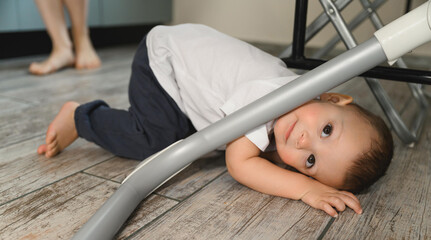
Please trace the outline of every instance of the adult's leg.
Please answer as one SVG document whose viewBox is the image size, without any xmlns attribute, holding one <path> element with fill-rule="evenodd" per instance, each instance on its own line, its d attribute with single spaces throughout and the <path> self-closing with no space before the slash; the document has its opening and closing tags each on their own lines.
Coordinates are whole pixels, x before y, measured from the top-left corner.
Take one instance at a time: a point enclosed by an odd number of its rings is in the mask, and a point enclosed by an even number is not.
<svg viewBox="0 0 431 240">
<path fill-rule="evenodd" d="M 72 43 L 69 37 L 63 11 L 63 5 L 62 1 L 56 0 L 35 0 L 37 6 L 44 22 L 52 42 L 52 50 L 48 59 L 42 62 L 35 62 L 30 65 L 29 70 L 32 74 L 42 75 L 54 72 L 61 68 L 73 65 L 75 60 L 72 49 Z"/>
<path fill-rule="evenodd" d="M 100 67 L 101 62 L 92 44 L 89 34 L 89 30 L 87 24 L 88 4 L 88 0 L 63 0 L 68 10 L 71 19 L 72 27 L 72 33 L 74 42 L 76 58 L 75 67 L 78 69 L 90 69 Z"/>
</svg>

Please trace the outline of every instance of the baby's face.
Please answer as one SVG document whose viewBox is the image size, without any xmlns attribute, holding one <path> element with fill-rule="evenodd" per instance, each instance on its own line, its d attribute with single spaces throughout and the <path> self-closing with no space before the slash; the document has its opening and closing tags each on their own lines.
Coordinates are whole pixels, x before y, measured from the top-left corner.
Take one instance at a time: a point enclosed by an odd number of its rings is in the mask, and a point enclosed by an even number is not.
<svg viewBox="0 0 431 240">
<path fill-rule="evenodd" d="M 371 140 L 371 127 L 360 117 L 355 112 L 346 102 L 326 100 L 313 100 L 290 112 L 277 119 L 274 129 L 275 140 L 278 153 L 283 162 L 293 167 L 299 171 L 327 185 L 337 188 L 341 188 L 347 170 L 355 159 L 370 148 Z"/>
</svg>

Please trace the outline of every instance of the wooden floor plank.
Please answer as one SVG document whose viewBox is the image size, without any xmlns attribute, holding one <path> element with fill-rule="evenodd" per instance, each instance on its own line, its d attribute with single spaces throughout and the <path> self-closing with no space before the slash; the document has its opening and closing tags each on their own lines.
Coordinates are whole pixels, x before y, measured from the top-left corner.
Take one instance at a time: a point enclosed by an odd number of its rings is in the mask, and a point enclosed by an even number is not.
<svg viewBox="0 0 431 240">
<path fill-rule="evenodd" d="M 120 183 L 128 176 L 128 174 L 132 172 L 141 161 L 117 157 L 115 157 L 99 164 L 84 171 L 92 175 L 101 177 L 107 179 Z"/>
<path fill-rule="evenodd" d="M 62 73 L 57 76 L 47 76 L 44 78 L 40 78 L 33 76 L 27 76 L 23 79 L 14 79 L 28 87 L 16 87 L 8 89 L 1 89 L 0 94 L 2 95 L 26 100 L 41 104 L 49 104 L 60 101 L 64 102 L 68 100 L 85 101 L 92 100 L 96 98 L 107 97 L 114 92 L 127 97 L 127 88 L 131 70 L 125 69 L 125 65 L 130 65 L 129 60 L 123 64 L 117 65 L 103 71 L 101 70 L 92 74 L 80 74 L 74 71 Z M 5 86 L 5 83 L 0 84 Z"/>
<path fill-rule="evenodd" d="M 15 79 L 29 74 L 27 70 L 32 61 L 38 60 L 38 58 L 36 57 L 23 57 L 21 58 L 4 59 L 0 60 L 0 82 L 11 81 L 12 83 L 14 78 Z"/>
<path fill-rule="evenodd" d="M 330 218 L 324 213 L 309 207 L 303 203 L 298 201 L 294 201 L 276 197 L 274 197 L 270 203 L 262 208 L 233 238 L 238 239 L 316 239 L 324 230 Z"/>
<path fill-rule="evenodd" d="M 23 109 L 21 108 L 27 107 L 31 105 L 31 102 L 22 101 L 19 99 L 14 99 L 9 97 L 1 96 L 0 94 L 0 116 L 5 116 L 7 115 L 15 109 Z"/>
<path fill-rule="evenodd" d="M 128 239 L 132 235 L 136 233 L 137 231 L 177 205 L 178 203 L 177 201 L 157 195 L 152 194 L 141 203 L 134 212 L 124 224 L 123 227 L 115 237 L 117 239 Z"/>
<path fill-rule="evenodd" d="M 318 229 L 323 229 L 330 217 L 319 211 L 313 210 L 302 202 L 285 199 L 277 198 L 254 191 L 236 182 L 226 173 L 200 191 L 180 204 L 169 212 L 136 234 L 132 239 L 230 239 L 238 238 L 243 239 L 258 235 L 260 239 L 275 239 L 279 238 L 290 239 L 300 233 L 305 238 L 315 238 L 320 234 Z M 303 231 L 310 226 L 314 226 L 312 231 Z M 264 220 L 265 225 L 257 226 Z"/>
<path fill-rule="evenodd" d="M 84 174 L 77 174 L 28 195 L 13 202 L 0 206 L 0 214 L 3 218 L 0 222 L 0 239 L 70 239 L 73 235 L 94 213 L 108 198 L 117 188 L 119 184 Z M 176 204 L 176 202 L 168 199 L 157 196 L 151 196 L 145 202 L 147 207 L 145 211 L 139 212 L 129 221 L 130 224 L 124 229 L 118 237 L 120 239 L 130 235 L 144 224 L 149 222 Z M 138 218 L 140 223 L 135 223 L 134 218 Z"/>
<path fill-rule="evenodd" d="M 195 161 L 189 166 L 156 190 L 156 193 L 171 198 L 179 200 L 183 200 L 200 189 L 213 180 L 221 174 L 227 171 L 226 168 L 224 154 L 224 150 L 219 152 L 213 152 Z"/>
<path fill-rule="evenodd" d="M 77 141 L 61 154 L 53 158 L 48 159 L 43 156 L 39 156 L 36 152 L 36 148 L 44 138 L 37 138 L 31 140 L 0 149 L 0 156 L 5 156 L 5 158 L 0 160 L 0 205 L 29 193 L 84 169 L 111 158 L 112 154 L 91 143 L 81 140 Z"/>
<path fill-rule="evenodd" d="M 118 184 L 111 183 L 107 183 L 100 179 L 79 174 L 71 177 L 67 180 L 58 182 L 11 203 L 1 206 L 0 209 L 3 221 L 0 222 L 0 232 L 3 239 L 44 239 L 67 238 L 71 236 L 78 226 L 82 224 L 83 216 L 88 215 L 88 211 L 93 210 L 103 203 L 107 198 L 116 188 Z M 98 195 L 88 195 L 88 191 L 98 193 Z"/>
<path fill-rule="evenodd" d="M 224 156 L 224 152 L 214 152 L 203 157 L 197 160 L 156 190 L 156 193 L 173 199 L 182 200 L 189 196 L 201 188 L 221 174 L 226 171 Z M 85 172 L 97 176 L 118 182 L 122 182 L 129 173 L 131 173 L 140 162 L 139 161 L 116 157 L 86 170 Z"/>
<path fill-rule="evenodd" d="M 50 105 L 42 106 L 38 105 L 30 106 L 22 106 L 15 109 L 11 110 L 5 115 L 0 115 L 0 135 L 5 137 L 0 138 L 0 148 L 24 141 L 28 139 L 44 135 L 45 134 L 49 124 L 53 119 L 60 108 L 59 104 L 55 105 Z"/>
</svg>

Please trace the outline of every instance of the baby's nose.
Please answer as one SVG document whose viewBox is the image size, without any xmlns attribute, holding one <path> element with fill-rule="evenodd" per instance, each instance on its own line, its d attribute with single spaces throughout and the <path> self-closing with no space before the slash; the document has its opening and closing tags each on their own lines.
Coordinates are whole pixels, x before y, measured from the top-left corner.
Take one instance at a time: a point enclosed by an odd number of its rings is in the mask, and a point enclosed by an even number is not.
<svg viewBox="0 0 431 240">
<path fill-rule="evenodd" d="M 306 131 L 302 131 L 296 142 L 296 148 L 300 149 L 309 147 L 309 142 L 310 142 L 308 133 Z"/>
</svg>

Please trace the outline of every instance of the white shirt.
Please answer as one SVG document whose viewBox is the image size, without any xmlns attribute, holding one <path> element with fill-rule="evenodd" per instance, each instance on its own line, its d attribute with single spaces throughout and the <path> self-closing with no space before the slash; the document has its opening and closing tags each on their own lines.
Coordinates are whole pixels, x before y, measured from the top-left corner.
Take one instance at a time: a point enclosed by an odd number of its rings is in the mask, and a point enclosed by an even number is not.
<svg viewBox="0 0 431 240">
<path fill-rule="evenodd" d="M 198 131 L 219 120 L 298 77 L 294 73 L 287 69 L 285 64 L 281 60 L 246 43 L 203 25 L 191 24 L 184 24 L 175 26 L 157 26 L 150 31 L 147 36 L 147 44 L 150 66 L 161 85 L 177 104 L 184 114 L 188 116 L 194 126 Z M 268 134 L 272 131 L 274 121 L 272 121 L 245 134 L 263 152 L 269 144 Z"/>
</svg>

